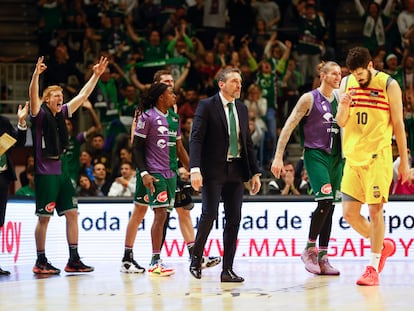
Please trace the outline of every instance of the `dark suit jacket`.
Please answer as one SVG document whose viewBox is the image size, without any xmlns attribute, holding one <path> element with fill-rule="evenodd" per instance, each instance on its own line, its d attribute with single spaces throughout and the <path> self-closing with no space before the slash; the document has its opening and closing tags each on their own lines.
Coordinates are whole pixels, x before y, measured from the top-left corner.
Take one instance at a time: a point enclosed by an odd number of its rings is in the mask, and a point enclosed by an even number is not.
<svg viewBox="0 0 414 311">
<path fill-rule="evenodd" d="M 218 93 L 213 96 L 200 101 L 198 105 L 194 116 L 190 144 L 190 168 L 199 167 L 204 180 L 220 180 L 226 171 L 226 165 L 229 142 L 228 126 L 223 104 Z M 256 153 L 251 138 L 248 123 L 248 109 L 241 101 L 236 100 L 236 107 L 239 121 L 241 149 L 241 156 L 243 163 L 243 181 L 249 180 L 254 174 L 259 173 L 259 169 L 257 165 Z"/>
<path fill-rule="evenodd" d="M 17 132 L 10 122 L 6 117 L 0 116 L 0 136 L 6 133 L 13 137 L 17 140 L 16 144 L 13 146 L 24 146 L 26 142 L 26 130 L 18 130 Z M 10 181 L 12 181 L 16 180 L 16 175 L 14 165 L 11 156 L 11 151 L 12 147 L 6 152 L 7 164 L 7 171 L 4 173 Z"/>
</svg>

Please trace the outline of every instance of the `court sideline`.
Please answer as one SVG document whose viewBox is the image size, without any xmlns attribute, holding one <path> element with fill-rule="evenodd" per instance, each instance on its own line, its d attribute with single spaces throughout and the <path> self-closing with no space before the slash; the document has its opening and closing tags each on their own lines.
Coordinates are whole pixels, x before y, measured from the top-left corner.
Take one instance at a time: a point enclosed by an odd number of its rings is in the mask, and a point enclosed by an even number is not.
<svg viewBox="0 0 414 311">
<path fill-rule="evenodd" d="M 177 269 L 176 274 L 170 277 L 153 277 L 145 273 L 136 275 L 119 273 L 120 263 L 113 261 L 96 263 L 94 273 L 76 275 L 63 272 L 58 276 L 36 277 L 31 271 L 31 265 L 17 265 L 13 267 L 6 267 L 13 273 L 8 277 L 0 277 L 0 301 L 1 310 L 14 311 L 21 310 L 30 311 L 69 310 L 73 311 L 92 310 L 157 310 L 206 311 L 221 310 L 232 311 L 289 310 L 350 310 L 354 311 L 365 310 L 381 311 L 390 310 L 412 310 L 412 294 L 414 290 L 413 278 L 414 274 L 413 261 L 388 261 L 380 277 L 381 286 L 375 287 L 363 287 L 355 285 L 356 280 L 364 270 L 367 260 L 330 260 L 341 272 L 341 276 L 315 276 L 305 271 L 299 258 L 287 260 L 253 260 L 245 259 L 237 260 L 235 271 L 247 280 L 242 284 L 226 283 L 219 283 L 220 267 L 203 270 L 203 279 L 195 280 L 188 272 L 188 262 L 166 262 Z M 56 261 L 55 265 L 63 268 L 65 263 Z"/>
</svg>

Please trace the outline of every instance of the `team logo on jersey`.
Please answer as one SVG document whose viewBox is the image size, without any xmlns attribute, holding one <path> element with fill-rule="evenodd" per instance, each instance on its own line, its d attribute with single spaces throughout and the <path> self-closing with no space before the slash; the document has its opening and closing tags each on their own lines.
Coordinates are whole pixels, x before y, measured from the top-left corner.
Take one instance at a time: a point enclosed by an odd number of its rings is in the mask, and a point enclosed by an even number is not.
<svg viewBox="0 0 414 311">
<path fill-rule="evenodd" d="M 167 135 L 169 130 L 168 129 L 167 127 L 163 126 L 159 126 L 158 129 L 157 129 L 159 133 L 163 135 Z"/>
<path fill-rule="evenodd" d="M 48 203 L 45 207 L 45 210 L 50 213 L 53 212 L 56 206 L 56 202 L 52 202 Z"/>
<path fill-rule="evenodd" d="M 160 149 L 164 149 L 167 145 L 166 141 L 163 139 L 161 139 L 157 141 L 157 145 Z"/>
<path fill-rule="evenodd" d="M 375 198 L 379 198 L 381 194 L 379 186 L 373 186 L 373 197 Z"/>
<path fill-rule="evenodd" d="M 333 120 L 333 116 L 332 113 L 328 112 L 327 112 L 325 113 L 324 113 L 322 117 L 327 121 L 330 122 Z"/>
<path fill-rule="evenodd" d="M 168 196 L 167 191 L 162 191 L 162 192 L 158 194 L 156 200 L 161 203 L 163 203 L 167 202 L 168 198 Z"/>
<path fill-rule="evenodd" d="M 375 90 L 371 90 L 370 92 L 370 96 L 375 97 L 379 97 L 379 91 Z"/>
<path fill-rule="evenodd" d="M 332 192 L 332 188 L 331 184 L 326 184 L 322 186 L 321 189 L 321 193 L 326 195 L 331 193 Z"/>
</svg>

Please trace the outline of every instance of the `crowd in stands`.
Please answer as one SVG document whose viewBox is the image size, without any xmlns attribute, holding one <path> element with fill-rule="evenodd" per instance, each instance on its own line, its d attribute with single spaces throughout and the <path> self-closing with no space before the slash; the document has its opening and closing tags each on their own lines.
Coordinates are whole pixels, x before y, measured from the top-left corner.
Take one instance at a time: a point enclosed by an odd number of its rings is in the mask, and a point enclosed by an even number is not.
<svg viewBox="0 0 414 311">
<path fill-rule="evenodd" d="M 188 147 L 192 119 L 199 100 L 216 92 L 216 76 L 221 69 L 230 66 L 239 67 L 243 74 L 243 88 L 242 99 L 249 109 L 251 132 L 264 178 L 271 178 L 269 170 L 279 131 L 302 93 L 318 86 L 317 64 L 322 60 L 338 60 L 335 47 L 335 1 L 299 0 L 230 0 L 226 1 L 212 0 L 157 0 L 38 0 L 39 20 L 38 27 L 39 55 L 44 55 L 48 68 L 41 82 L 43 87 L 59 83 L 64 89 L 65 101 L 69 100 L 91 75 L 91 67 L 102 54 L 111 60 L 89 100 L 67 125 L 71 143 L 65 156 L 70 158 L 70 174 L 80 196 L 132 196 L 135 188 L 134 166 L 132 162 L 129 135 L 136 105 L 151 83 L 156 70 L 169 69 L 175 80 L 178 110 L 181 120 L 184 146 Z M 361 38 L 356 39 L 371 51 L 377 69 L 385 71 L 397 79 L 403 91 L 408 145 L 411 151 L 414 146 L 414 0 L 382 0 L 370 1 L 354 0 L 354 4 L 362 20 Z M 289 168 L 281 180 L 272 180 L 269 184 L 269 193 L 288 194 L 311 194 L 304 165 L 288 163 Z M 28 163 L 24 176 L 29 182 L 23 186 L 31 187 L 32 166 Z M 80 128 L 81 120 L 85 115 L 90 127 Z"/>
</svg>

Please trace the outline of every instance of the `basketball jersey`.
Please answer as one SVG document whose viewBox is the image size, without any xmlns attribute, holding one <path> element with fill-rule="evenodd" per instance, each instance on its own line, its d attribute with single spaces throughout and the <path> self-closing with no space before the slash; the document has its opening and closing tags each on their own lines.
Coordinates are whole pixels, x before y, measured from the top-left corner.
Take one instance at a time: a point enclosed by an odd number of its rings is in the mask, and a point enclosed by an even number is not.
<svg viewBox="0 0 414 311">
<path fill-rule="evenodd" d="M 301 140 L 304 147 L 311 149 L 319 149 L 324 151 L 328 154 L 337 155 L 340 151 L 340 129 L 336 122 L 335 117 L 339 100 L 339 94 L 334 89 L 332 102 L 330 101 L 322 95 L 318 89 L 313 89 L 311 93 L 313 100 L 312 106 L 308 114 L 302 119 L 299 127 Z"/>
<path fill-rule="evenodd" d="M 180 137 L 179 116 L 170 108 L 166 114 L 164 114 L 156 108 L 153 108 L 146 111 L 139 117 L 134 134 L 145 139 L 145 157 L 146 169 L 151 173 L 159 173 L 166 178 L 172 178 L 178 168 L 178 164 L 176 146 L 176 142 Z"/>
<path fill-rule="evenodd" d="M 362 166 L 367 165 L 376 157 L 379 152 L 391 147 L 393 129 L 390 116 L 390 105 L 388 96 L 386 90 L 388 85 L 393 79 L 387 74 L 379 71 L 371 80 L 367 88 L 361 88 L 353 75 L 347 76 L 346 92 L 350 94 L 352 98 L 352 103 L 349 110 L 349 118 L 344 128 L 343 146 L 343 150 L 346 160 L 350 165 L 357 166 Z"/>
</svg>

